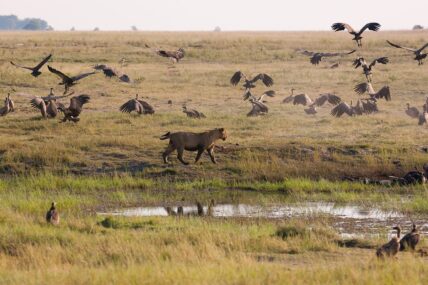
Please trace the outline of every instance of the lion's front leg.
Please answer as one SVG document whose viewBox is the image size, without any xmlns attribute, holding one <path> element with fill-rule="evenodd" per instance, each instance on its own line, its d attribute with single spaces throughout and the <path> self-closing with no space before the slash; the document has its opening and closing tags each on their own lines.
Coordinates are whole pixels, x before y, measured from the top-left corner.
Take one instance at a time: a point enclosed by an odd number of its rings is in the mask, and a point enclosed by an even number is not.
<svg viewBox="0 0 428 285">
<path fill-rule="evenodd" d="M 214 155 L 214 147 L 210 147 L 212 148 L 207 149 L 207 151 L 210 157 L 212 162 L 215 164 L 217 163 L 215 158 Z"/>
</svg>

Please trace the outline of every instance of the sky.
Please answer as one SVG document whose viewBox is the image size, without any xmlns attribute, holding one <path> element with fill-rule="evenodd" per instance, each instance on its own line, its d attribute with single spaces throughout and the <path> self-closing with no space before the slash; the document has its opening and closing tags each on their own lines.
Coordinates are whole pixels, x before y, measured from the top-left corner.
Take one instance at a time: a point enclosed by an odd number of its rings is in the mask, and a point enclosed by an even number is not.
<svg viewBox="0 0 428 285">
<path fill-rule="evenodd" d="M 356 29 L 368 22 L 375 21 L 381 23 L 384 30 L 390 30 L 409 29 L 418 24 L 428 27 L 428 0 L 412 0 L 407 2 L 395 0 L 360 0 L 356 1 L 348 0 L 324 0 L 320 1 L 312 0 L 294 1 L 278 0 L 213 0 L 209 1 L 201 0 L 86 0 L 0 0 L 0 15 L 7 15 L 14 14 L 21 18 L 32 17 L 44 19 L 57 30 L 69 30 L 73 26 L 78 30 L 93 30 L 96 26 L 103 30 L 128 30 L 134 25 L 140 30 L 171 31 L 212 31 L 217 25 L 223 30 L 293 31 L 302 30 L 328 30 L 333 22 L 347 22 Z"/>
</svg>

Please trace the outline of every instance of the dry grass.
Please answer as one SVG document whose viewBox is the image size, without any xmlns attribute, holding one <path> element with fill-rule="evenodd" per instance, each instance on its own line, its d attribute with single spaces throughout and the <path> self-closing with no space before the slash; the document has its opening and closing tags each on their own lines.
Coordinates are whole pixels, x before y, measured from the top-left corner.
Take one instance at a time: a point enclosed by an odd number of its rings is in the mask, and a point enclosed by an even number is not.
<svg viewBox="0 0 428 285">
<path fill-rule="evenodd" d="M 418 67 L 410 56 L 386 45 L 385 38 L 413 45 L 422 43 L 427 31 L 415 32 L 382 32 L 366 37 L 366 46 L 357 53 L 371 59 L 385 54 L 391 58 L 391 65 L 376 66 L 374 77 L 375 89 L 387 83 L 392 89 L 393 102 L 380 102 L 381 112 L 371 116 L 337 119 L 330 116 L 328 107 L 323 107 L 315 117 L 304 115 L 303 108 L 279 104 L 292 87 L 313 97 L 322 92 L 335 92 L 349 102 L 358 98 L 352 91 L 354 85 L 365 79 L 360 72 L 352 68 L 350 62 L 353 57 L 343 58 L 341 67 L 334 70 L 328 69 L 329 63 L 323 63 L 318 68 L 310 65 L 307 58 L 294 52 L 296 48 L 336 50 L 353 49 L 353 44 L 346 35 L 331 33 L 73 33 L 2 33 L 0 72 L 0 90 L 5 94 L 12 86 L 19 93 L 46 95 L 50 86 L 55 86 L 57 94 L 63 90 L 55 85 L 59 80 L 48 71 L 36 80 L 23 70 L 14 68 L 7 61 L 11 59 L 29 64 L 37 61 L 43 55 L 53 51 L 55 57 L 50 64 L 70 74 L 86 71 L 95 63 L 106 63 L 127 72 L 137 83 L 129 85 L 106 79 L 101 74 L 84 80 L 75 88 L 77 93 L 88 93 L 93 98 L 83 114 L 80 124 L 59 124 L 57 120 L 40 120 L 38 113 L 29 106 L 28 97 L 15 95 L 18 112 L 1 119 L 0 169 L 4 174 L 49 171 L 56 173 L 104 173 L 145 170 L 146 176 L 160 176 L 167 168 L 161 163 L 160 154 L 166 144 L 157 139 L 163 132 L 182 130 L 201 131 L 216 127 L 226 127 L 231 137 L 225 144 L 226 150 L 218 154 L 220 165 L 214 166 L 205 157 L 199 166 L 182 167 L 174 158 L 174 172 L 191 179 L 216 176 L 224 179 L 241 180 L 258 179 L 281 180 L 287 176 L 337 178 L 345 175 L 380 177 L 393 174 L 398 175 L 427 159 L 427 154 L 420 151 L 420 147 L 425 145 L 427 127 L 420 127 L 403 113 L 406 101 L 418 107 L 424 102 L 427 92 L 424 85 L 428 77 L 425 66 Z M 229 85 L 228 81 L 232 73 L 239 69 L 247 73 L 266 72 L 273 76 L 278 97 L 268 100 L 271 111 L 268 116 L 261 118 L 246 118 L 250 105 L 241 99 L 242 91 Z M 118 113 L 118 106 L 138 93 L 155 106 L 157 113 L 153 116 L 140 117 Z M 172 48 L 182 46 L 187 50 L 187 58 L 174 69 L 170 69 L 168 60 L 155 56 L 153 49 L 159 47 Z M 183 103 L 197 108 L 209 116 L 204 121 L 187 119 L 180 109 Z M 390 161 L 400 159 L 405 170 L 397 169 Z M 118 62 L 124 56 L 130 64 L 122 69 Z M 170 98 L 173 102 L 172 107 L 166 103 Z M 263 91 L 260 86 L 255 93 Z M 144 48 L 146 43 L 153 48 Z M 349 150 L 357 152 L 351 156 Z"/>
</svg>

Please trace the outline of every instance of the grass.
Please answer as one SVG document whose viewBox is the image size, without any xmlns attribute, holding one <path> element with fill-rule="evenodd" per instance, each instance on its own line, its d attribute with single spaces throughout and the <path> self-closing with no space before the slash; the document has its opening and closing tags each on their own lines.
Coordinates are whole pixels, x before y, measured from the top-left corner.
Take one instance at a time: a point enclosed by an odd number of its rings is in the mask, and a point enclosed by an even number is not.
<svg viewBox="0 0 428 285">
<path fill-rule="evenodd" d="M 300 107 L 280 104 L 292 87 L 315 98 L 319 93 L 334 92 L 348 102 L 358 98 L 351 89 L 365 77 L 350 66 L 351 57 L 342 59 L 339 69 L 328 69 L 333 62 L 324 62 L 318 67 L 311 66 L 307 58 L 294 52 L 298 48 L 313 50 L 328 46 L 328 51 L 354 49 L 353 44 L 345 33 L 310 32 L 304 33 L 165 33 L 143 32 L 125 33 L 103 32 L 2 32 L 0 48 L 0 93 L 4 95 L 12 90 L 17 110 L 0 120 L 0 284 L 183 284 L 398 284 L 402 283 L 427 284 L 427 260 L 408 253 L 400 254 L 398 260 L 376 261 L 373 248 L 387 241 L 386 235 L 360 240 L 342 241 L 324 217 L 314 217 L 291 220 L 186 218 L 126 218 L 98 216 L 94 212 L 141 205 L 164 205 L 183 200 L 192 204 L 194 200 L 259 204 L 313 201 L 365 204 L 402 211 L 412 215 L 428 213 L 428 196 L 425 186 L 397 187 L 367 185 L 342 181 L 343 176 L 378 178 L 403 175 L 406 171 L 427 162 L 426 126 L 421 127 L 404 113 L 405 103 L 420 107 L 425 101 L 428 76 L 425 66 L 418 67 L 408 54 L 385 45 L 386 39 L 411 46 L 421 45 L 426 39 L 427 31 L 383 32 L 366 35 L 364 48 L 356 53 L 368 58 L 388 55 L 392 64 L 375 67 L 374 80 L 375 90 L 387 84 L 391 87 L 393 101 L 379 103 L 380 112 L 371 116 L 337 119 L 329 115 L 330 107 L 321 107 L 317 116 L 307 116 Z M 106 63 L 128 74 L 134 80 L 134 84 L 125 84 L 96 75 L 83 80 L 74 88 L 77 94 L 88 93 L 92 102 L 86 105 L 78 124 L 59 123 L 59 119 L 44 120 L 28 103 L 32 96 L 48 94 L 51 85 L 57 94 L 63 93 L 56 77 L 45 70 L 43 75 L 34 80 L 26 71 L 10 66 L 9 60 L 31 65 L 50 52 L 54 54 L 51 65 L 71 75 L 90 70 L 95 63 Z M 216 127 L 226 127 L 230 137 L 216 153 L 219 163 L 214 166 L 205 155 L 199 165 L 181 166 L 173 156 L 171 165 L 163 165 L 160 154 L 167 145 L 157 138 L 167 131 L 202 131 Z M 252 75 L 263 71 L 274 78 L 277 97 L 268 99 L 269 114 L 261 118 L 246 118 L 251 105 L 241 100 L 242 90 L 229 84 L 230 77 L 237 69 Z M 153 105 L 157 112 L 152 116 L 139 116 L 118 113 L 118 107 L 137 93 Z M 174 49 L 185 47 L 187 57 L 172 70 L 167 60 L 154 55 L 154 48 Z M 47 226 L 43 216 L 52 200 L 58 202 L 62 222 L 59 227 Z M 201 120 L 189 120 L 181 111 L 182 103 L 202 111 L 209 118 Z M 118 62 L 125 56 L 129 65 L 121 67 Z M 185 153 L 186 159 L 192 160 L 194 154 Z M 259 94 L 265 89 L 257 87 L 254 93 Z"/>
</svg>

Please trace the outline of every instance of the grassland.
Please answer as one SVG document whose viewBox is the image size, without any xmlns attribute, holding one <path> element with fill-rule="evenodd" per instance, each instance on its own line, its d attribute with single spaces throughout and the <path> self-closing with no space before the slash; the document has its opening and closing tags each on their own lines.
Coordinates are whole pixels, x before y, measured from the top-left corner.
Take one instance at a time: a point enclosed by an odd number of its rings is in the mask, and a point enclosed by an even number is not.
<svg viewBox="0 0 428 285">
<path fill-rule="evenodd" d="M 365 80 L 363 74 L 351 67 L 351 57 L 342 59 L 339 69 L 329 69 L 329 61 L 314 68 L 307 58 L 294 52 L 298 48 L 326 51 L 351 50 L 354 46 L 348 35 L 341 33 L 121 33 L 97 32 L 1 33 L 0 56 L 0 93 L 4 95 L 12 89 L 17 111 L 0 120 L 0 282 L 15 284 L 88 284 L 214 283 L 249 284 L 273 283 L 282 284 L 385 284 L 400 283 L 427 284 L 427 260 L 405 253 L 397 261 L 377 262 L 373 256 L 373 249 L 345 249 L 337 245 L 338 236 L 325 220 L 319 218 L 286 221 L 232 219 L 114 218 L 114 227 L 104 227 L 95 211 L 144 204 L 172 203 L 183 198 L 189 201 L 215 199 L 220 202 L 241 201 L 263 203 L 323 200 L 340 202 L 373 203 L 414 214 L 428 212 L 428 193 L 424 186 L 406 187 L 383 187 L 341 182 L 343 176 L 383 178 L 393 175 L 400 176 L 408 170 L 427 162 L 427 129 L 405 115 L 405 102 L 420 107 L 428 95 L 426 85 L 428 74 L 426 66 L 418 67 L 408 54 L 386 46 L 386 39 L 417 47 L 427 40 L 428 31 L 413 32 L 383 32 L 367 34 L 362 49 L 356 53 L 368 58 L 389 56 L 392 64 L 375 67 L 374 84 L 376 90 L 387 83 L 391 88 L 393 101 L 380 103 L 380 112 L 376 115 L 336 119 L 329 115 L 330 107 L 322 107 L 316 116 L 307 116 L 300 107 L 280 104 L 291 88 L 314 97 L 323 92 L 334 92 L 348 102 L 357 99 L 352 86 Z M 50 52 L 54 53 L 52 66 L 71 74 L 87 71 L 96 63 L 106 63 L 128 74 L 136 82 L 127 84 L 105 78 L 101 74 L 85 79 L 74 88 L 76 92 L 90 94 L 92 102 L 86 106 L 78 124 L 59 123 L 59 119 L 45 120 L 28 104 L 32 95 L 46 95 L 51 87 L 61 94 L 57 78 L 47 71 L 36 80 L 23 70 L 10 66 L 9 59 L 31 65 Z M 164 132 L 183 130 L 200 131 L 223 126 L 229 131 L 229 138 L 216 153 L 219 164 L 213 165 L 206 156 L 199 165 L 182 166 L 174 157 L 171 165 L 163 165 L 160 155 L 166 144 L 158 139 Z M 251 105 L 241 100 L 242 90 L 229 84 L 229 78 L 237 69 L 250 74 L 265 72 L 274 77 L 277 96 L 268 100 L 269 115 L 259 118 L 246 118 Z M 118 107 L 137 93 L 156 107 L 156 115 L 146 116 L 120 114 Z M 167 60 L 156 56 L 153 49 L 161 47 L 166 49 L 185 48 L 187 57 L 173 69 Z M 62 220 L 60 227 L 49 227 L 44 221 L 45 208 L 53 199 L 60 205 Z M 201 120 L 189 120 L 181 111 L 182 104 L 201 110 L 209 118 Z M 274 234 L 283 226 L 298 228 L 299 235 L 283 239 Z M 367 241 L 374 246 L 384 242 L 386 237 Z M 123 67 L 117 62 L 124 57 L 129 64 Z M 192 161 L 194 154 L 185 153 L 185 157 Z M 265 89 L 258 87 L 255 94 L 259 94 Z M 401 168 L 392 162 L 400 160 Z"/>
</svg>

